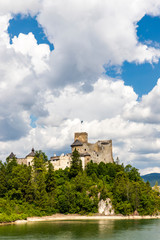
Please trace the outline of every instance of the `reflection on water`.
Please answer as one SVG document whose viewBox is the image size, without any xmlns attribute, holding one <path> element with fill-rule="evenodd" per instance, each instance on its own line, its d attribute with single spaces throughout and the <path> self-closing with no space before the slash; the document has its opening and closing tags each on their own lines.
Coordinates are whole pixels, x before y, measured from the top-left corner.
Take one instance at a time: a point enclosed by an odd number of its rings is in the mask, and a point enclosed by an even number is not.
<svg viewBox="0 0 160 240">
<path fill-rule="evenodd" d="M 50 240 L 52 239 L 57 240 L 61 240 L 65 239 L 70 240 L 95 240 L 93 239 L 100 240 L 135 240 L 158 240 L 160 235 L 160 219 L 152 219 L 150 220 L 95 220 L 67 221 L 45 222 L 29 223 L 18 225 L 14 225 L 0 226 L 0 240 L 15 240 L 13 239 L 19 240 L 23 240 L 23 239 L 27 240 L 31 239 L 32 240 Z"/>
</svg>

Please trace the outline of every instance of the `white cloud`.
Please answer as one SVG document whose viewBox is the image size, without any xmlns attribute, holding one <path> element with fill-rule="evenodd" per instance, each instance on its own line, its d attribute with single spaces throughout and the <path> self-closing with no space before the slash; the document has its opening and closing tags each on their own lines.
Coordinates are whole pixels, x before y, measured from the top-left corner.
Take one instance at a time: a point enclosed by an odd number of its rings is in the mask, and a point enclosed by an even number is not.
<svg viewBox="0 0 160 240">
<path fill-rule="evenodd" d="M 160 168 L 158 167 L 155 167 L 151 168 L 147 168 L 140 171 L 141 176 L 152 173 L 160 173 Z"/>
<path fill-rule="evenodd" d="M 6 152 L 14 151 L 19 157 L 31 150 L 29 149 L 33 146 L 37 149 L 41 149 L 48 152 L 52 155 L 55 152 L 70 151 L 70 145 L 73 140 L 73 135 L 75 131 L 87 131 L 89 134 L 89 138 L 90 142 L 94 142 L 100 139 L 113 139 L 113 146 L 114 158 L 119 157 L 120 161 L 126 164 L 131 164 L 141 169 L 155 166 L 159 167 L 160 165 L 159 161 L 160 157 L 159 149 L 160 147 L 160 139 L 158 125 L 145 123 L 141 122 L 129 121 L 123 117 L 122 113 L 126 104 L 133 106 L 137 101 L 137 96 L 131 87 L 125 86 L 122 81 L 113 82 L 111 79 L 99 79 L 99 81 L 93 85 L 93 91 L 89 93 L 77 92 L 74 87 L 66 87 L 57 97 L 53 96 L 48 90 L 44 95 L 44 108 L 48 110 L 48 116 L 42 117 L 37 120 L 37 126 L 34 130 L 30 128 L 29 134 L 27 136 L 15 141 L 2 143 L 0 144 Z M 81 120 L 85 120 L 81 127 Z M 99 117 L 95 118 L 96 112 Z M 81 112 L 83 108 L 83 119 Z M 112 113 L 112 105 L 114 107 Z"/>
<path fill-rule="evenodd" d="M 45 108 L 48 109 L 49 115 L 48 119 L 47 117 L 40 118 L 38 122 L 43 125 L 49 125 L 53 126 L 58 124 L 65 119 L 72 119 L 77 118 L 88 121 L 96 120 L 100 120 L 117 116 L 117 115 L 121 114 L 123 109 L 128 102 L 131 104 L 137 100 L 137 96 L 131 87 L 127 86 L 124 86 L 124 82 L 120 80 L 115 82 L 110 79 L 100 79 L 95 83 L 93 85 L 93 91 L 86 93 L 80 91 L 76 88 L 71 86 L 66 87 L 62 90 L 58 96 L 52 94 L 51 90 L 47 92 L 45 98 Z"/>
<path fill-rule="evenodd" d="M 5 45 L 9 43 L 9 37 L 7 31 L 7 29 L 9 25 L 9 20 L 11 17 L 11 16 L 8 12 L 8 14 L 1 16 L 0 17 L 0 46 L 1 46 Z"/>
<path fill-rule="evenodd" d="M 16 14 L 20 13 L 27 14 L 29 13 L 33 15 L 37 14 L 38 10 L 39 12 L 41 2 L 43 1 L 39 0 L 29 0 L 25 1 L 17 0 L 1 0 L 0 3 L 0 15 L 2 14 L 4 15 L 9 12 L 9 13 Z"/>
<path fill-rule="evenodd" d="M 103 67 L 104 64 L 115 65 L 120 65 L 125 61 L 140 63 L 149 62 L 158 62 L 160 55 L 160 50 L 143 44 L 139 43 L 136 33 L 136 23 L 146 14 L 160 14 L 160 2 L 148 0 L 146 1 L 142 0 L 138 1 L 125 0 L 121 1 L 116 0 L 112 1 L 102 0 L 88 0 L 90 1 L 79 0 L 75 1 L 71 0 L 66 1 L 62 0 L 57 0 L 53 1 L 49 0 L 42 2 L 42 9 L 38 17 L 38 21 L 44 28 L 51 42 L 53 42 L 55 46 L 55 50 L 52 54 L 51 63 L 53 67 L 50 76 L 52 85 L 62 85 L 70 83 L 85 82 L 86 88 L 94 81 L 96 81 L 100 74 L 105 71 Z"/>
<path fill-rule="evenodd" d="M 8 22 L 10 17 L 9 15 L 0 16 L 0 84 L 0 128 L 0 141 L 5 141 L 18 139 L 22 137 L 27 135 L 30 128 L 30 121 L 28 121 L 30 114 L 32 114 L 32 107 L 36 105 L 40 102 L 39 93 L 41 90 L 44 81 L 37 81 L 41 78 L 41 74 L 48 70 L 48 66 L 47 61 L 50 53 L 48 45 L 44 44 L 38 45 L 33 35 L 33 34 L 24 35 L 20 35 L 18 38 L 14 38 L 12 46 L 9 42 L 9 37 L 7 33 Z M 38 108 L 37 112 L 44 112 L 43 105 Z"/>
<path fill-rule="evenodd" d="M 33 66 L 33 68 L 37 74 L 43 73 L 45 70 L 49 70 L 48 61 L 50 52 L 49 47 L 47 44 L 40 44 L 38 45 L 36 40 L 33 34 L 32 33 L 26 34 L 28 35 L 20 33 L 18 37 L 15 36 L 12 41 L 13 41 L 13 44 L 11 46 L 16 52 L 20 52 L 21 53 L 29 58 L 30 58 L 31 63 Z"/>
<path fill-rule="evenodd" d="M 126 105 L 124 111 L 123 116 L 127 119 L 131 119 L 135 121 L 150 123 L 155 123 L 159 124 L 160 122 L 160 113 L 159 109 L 160 103 L 160 78 L 157 82 L 156 86 L 146 95 L 143 95 L 141 101 L 139 102 L 135 102 L 134 106 L 128 105 Z"/>
<path fill-rule="evenodd" d="M 138 97 L 131 86 L 126 86 L 122 80 L 114 80 L 103 76 L 105 65 L 115 65 L 119 68 L 124 61 L 140 63 L 149 62 L 158 62 L 160 55 L 160 50 L 139 43 L 136 33 L 136 24 L 145 14 L 160 15 L 160 1 L 142 0 L 137 1 L 125 0 L 120 1 L 116 0 L 111 1 L 105 0 L 66 0 L 31 0 L 23 2 L 19 0 L 12 1 L 6 0 L 0 3 L 0 104 L 1 159 L 5 157 L 13 150 L 19 158 L 25 156 L 33 145 L 37 149 L 41 149 L 52 154 L 56 151 L 70 151 L 69 145 L 73 140 L 73 132 L 81 130 L 80 121 L 84 119 L 83 130 L 88 131 L 91 142 L 100 139 L 112 138 L 113 142 L 114 157 L 118 156 L 125 164 L 130 163 L 137 167 L 148 169 L 160 166 L 159 160 L 160 156 L 159 150 L 160 144 L 160 118 L 159 114 L 160 94 L 160 84 L 159 80 L 152 91 L 143 97 L 141 101 L 137 101 Z M 25 14 L 38 14 L 37 20 L 43 27 L 46 34 L 56 48 L 51 54 L 46 44 L 38 45 L 32 33 L 26 35 L 22 34 L 12 40 L 14 44 L 10 45 L 7 32 L 8 22 L 12 14 L 20 13 Z M 30 114 L 38 117 L 36 129 L 32 129 L 30 125 Z"/>
</svg>

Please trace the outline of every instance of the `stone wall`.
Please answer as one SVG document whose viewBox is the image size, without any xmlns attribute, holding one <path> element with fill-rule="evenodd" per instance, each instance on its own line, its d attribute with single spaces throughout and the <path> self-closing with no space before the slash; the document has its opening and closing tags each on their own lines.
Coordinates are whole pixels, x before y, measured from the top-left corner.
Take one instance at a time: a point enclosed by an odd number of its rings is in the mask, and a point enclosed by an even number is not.
<svg viewBox="0 0 160 240">
<path fill-rule="evenodd" d="M 71 154 L 68 154 L 64 155 L 52 157 L 50 159 L 51 162 L 54 167 L 54 171 L 55 170 L 63 169 L 63 171 L 66 167 L 70 167 L 71 163 Z"/>
<path fill-rule="evenodd" d="M 97 143 L 92 144 L 85 141 L 81 142 L 84 144 L 81 146 L 76 146 L 72 147 L 72 153 L 75 149 L 81 154 L 83 154 L 88 153 L 90 156 L 90 158 L 93 162 L 98 163 L 102 162 L 107 163 L 113 163 L 112 146 L 112 140 L 104 140 L 100 141 L 95 142 Z M 83 137 L 85 136 L 89 137 L 88 136 L 88 134 L 86 135 L 84 134 L 86 133 L 75 133 L 75 140 L 77 139 L 80 141 L 80 139 L 86 140 L 87 139 Z"/>
<path fill-rule="evenodd" d="M 27 159 L 25 158 L 18 158 L 16 159 L 18 164 L 26 164 L 27 166 Z"/>
<path fill-rule="evenodd" d="M 94 163 L 98 163 L 102 162 L 107 163 L 113 163 L 112 148 L 112 140 L 108 140 L 96 141 L 98 142 L 92 144 L 88 142 L 88 133 L 84 132 L 78 132 L 80 133 L 75 133 L 74 140 L 74 141 L 78 140 L 81 141 L 72 145 L 72 153 L 75 149 L 79 152 L 81 161 L 82 161 L 82 165 L 83 169 L 84 169 L 88 162 L 93 161 Z M 50 160 L 55 170 L 62 169 L 64 169 L 71 166 L 71 159 L 72 161 L 71 153 L 69 153 L 64 155 L 51 157 Z M 18 165 L 19 164 L 33 165 L 33 160 L 34 156 L 34 149 L 31 150 L 33 151 L 24 158 L 17 158 Z"/>
<path fill-rule="evenodd" d="M 27 158 L 26 156 L 27 164 L 28 166 L 32 166 L 33 165 L 33 161 L 34 157 L 28 156 Z"/>
<path fill-rule="evenodd" d="M 51 162 L 54 168 L 54 170 L 56 170 L 63 169 L 63 171 L 66 167 L 70 167 L 71 165 L 72 158 L 71 154 L 67 154 L 65 155 L 52 157 L 50 158 L 50 162 Z M 85 167 L 90 160 L 90 157 L 82 155 L 81 157 L 80 155 L 80 159 L 82 162 L 82 168 L 85 169 Z"/>
<path fill-rule="evenodd" d="M 18 164 L 27 164 L 25 165 L 30 166 L 31 165 L 32 166 L 33 165 L 33 161 L 32 161 L 34 157 L 26 157 L 24 158 L 18 158 L 16 159 Z"/>
<path fill-rule="evenodd" d="M 81 133 L 77 132 L 79 133 L 75 133 L 74 141 L 77 140 L 78 140 L 83 143 L 87 143 L 88 141 L 88 133 L 84 132 L 79 132 Z"/>
</svg>

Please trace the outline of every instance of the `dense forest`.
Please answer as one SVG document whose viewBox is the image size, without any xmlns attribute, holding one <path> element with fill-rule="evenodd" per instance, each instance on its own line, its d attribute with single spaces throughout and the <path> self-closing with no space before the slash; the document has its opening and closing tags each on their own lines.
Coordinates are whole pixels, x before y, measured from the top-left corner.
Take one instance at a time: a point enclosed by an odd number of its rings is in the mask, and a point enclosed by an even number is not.
<svg viewBox="0 0 160 240">
<path fill-rule="evenodd" d="M 153 191 L 150 186 L 149 182 L 145 183 L 138 172 L 137 169 L 129 165 L 125 167 L 117 162 L 106 164 L 102 162 L 98 164 L 91 162 L 86 166 L 85 170 L 82 170 L 82 165 L 79 157 L 79 153 L 75 150 L 72 155 L 72 163 L 70 168 L 62 169 L 54 171 L 52 164 L 48 160 L 46 155 L 41 151 L 37 151 L 33 161 L 33 165 L 31 166 L 17 164 L 16 158 L 11 159 L 7 159 L 5 163 L 0 162 L 0 222 L 4 222 L 13 221 L 17 219 L 24 219 L 30 216 L 37 216 L 50 215 L 56 213 L 69 213 L 90 214 L 98 212 L 98 202 L 102 199 L 110 198 L 111 200 L 116 214 L 130 215 L 136 211 L 141 215 L 149 215 L 158 214 L 160 207 L 160 201 L 159 192 Z"/>
</svg>

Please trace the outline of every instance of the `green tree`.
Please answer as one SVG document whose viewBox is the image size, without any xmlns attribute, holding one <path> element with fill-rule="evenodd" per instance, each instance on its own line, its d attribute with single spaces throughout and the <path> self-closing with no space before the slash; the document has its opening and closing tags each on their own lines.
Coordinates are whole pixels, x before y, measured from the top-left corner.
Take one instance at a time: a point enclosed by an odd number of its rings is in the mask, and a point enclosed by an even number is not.
<svg viewBox="0 0 160 240">
<path fill-rule="evenodd" d="M 92 174 L 96 174 L 98 177 L 98 164 L 97 163 L 93 163 L 92 159 L 87 165 L 85 171 L 86 169 L 86 172 L 88 176 L 92 176 Z"/>
<path fill-rule="evenodd" d="M 80 159 L 80 156 L 77 150 L 75 149 L 72 154 L 72 158 L 70 172 L 70 177 L 73 178 L 71 177 L 75 177 L 79 174 L 78 173 L 83 171 L 82 168 L 82 163 Z"/>
<path fill-rule="evenodd" d="M 16 158 L 15 157 L 12 159 L 7 159 L 6 162 L 6 176 L 9 177 L 10 177 L 10 173 L 11 174 L 14 167 L 18 165 Z"/>
<path fill-rule="evenodd" d="M 130 180 L 137 181 L 141 180 L 140 173 L 139 175 L 138 169 L 135 169 L 137 168 L 130 166 L 132 165 L 127 165 L 125 168 L 125 172 L 127 173 Z"/>
<path fill-rule="evenodd" d="M 48 198 L 46 190 L 46 170 L 44 158 L 44 156 L 41 152 L 37 154 L 36 154 L 33 160 L 33 167 L 34 185 L 34 189 L 35 201 L 36 205 L 40 207 L 45 208 L 47 205 Z"/>
<path fill-rule="evenodd" d="M 153 188 L 154 190 L 155 191 L 159 193 L 158 181 L 157 180 Z"/>
<path fill-rule="evenodd" d="M 7 186 L 6 175 L 6 171 L 5 166 L 0 160 L 0 197 L 4 197 L 7 190 Z"/>
<path fill-rule="evenodd" d="M 101 176 L 106 176 L 107 174 L 106 164 L 104 162 L 100 162 L 98 166 L 98 172 L 99 176 L 103 175 Z"/>
<path fill-rule="evenodd" d="M 8 178 L 8 193 L 7 193 L 9 198 L 12 199 L 24 199 L 25 197 L 28 186 L 28 183 L 31 177 L 31 167 L 26 165 L 21 165 L 17 164 L 19 165 L 13 167 L 12 170 L 12 172 L 10 174 L 10 178 Z"/>
<path fill-rule="evenodd" d="M 38 151 L 36 151 L 35 156 L 35 157 L 39 158 L 41 156 L 42 159 L 43 157 L 43 162 L 48 162 L 48 158 L 46 154 L 40 150 Z"/>
<path fill-rule="evenodd" d="M 130 183 L 128 178 L 126 174 L 122 171 L 116 175 L 116 176 L 113 187 L 113 192 L 114 200 L 113 202 L 116 209 L 118 213 L 120 213 L 126 215 L 131 214 L 133 211 L 132 207 L 130 203 Z"/>
<path fill-rule="evenodd" d="M 52 162 L 49 162 L 48 167 L 48 171 L 46 175 L 46 191 L 49 193 L 53 192 L 56 186 L 55 178 L 55 174 L 53 166 L 51 163 Z"/>
</svg>

